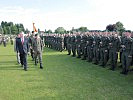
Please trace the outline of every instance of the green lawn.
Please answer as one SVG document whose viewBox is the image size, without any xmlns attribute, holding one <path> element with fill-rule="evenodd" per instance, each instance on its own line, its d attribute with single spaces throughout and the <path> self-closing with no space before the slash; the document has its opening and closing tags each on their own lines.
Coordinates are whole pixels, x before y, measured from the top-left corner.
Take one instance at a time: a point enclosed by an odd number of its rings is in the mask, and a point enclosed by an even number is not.
<svg viewBox="0 0 133 100">
<path fill-rule="evenodd" d="M 38 67 L 34 66 L 34 64 L 31 60 L 31 57 L 28 57 L 28 65 L 29 67 L 27 72 L 26 72 L 17 64 L 16 59 L 15 53 L 13 51 L 13 46 L 8 45 L 5 49 L 3 46 L 0 46 L 0 100 L 133 100 L 133 72 L 130 72 L 129 75 L 125 76 L 118 73 L 122 70 L 118 68 L 117 71 L 111 71 L 107 69 L 109 68 L 102 68 L 100 67 L 73 57 L 67 55 L 66 56 L 67 52 L 62 52 L 64 53 L 59 52 L 49 49 L 45 48 L 43 55 L 44 70 L 39 69 L 39 65 Z"/>
</svg>

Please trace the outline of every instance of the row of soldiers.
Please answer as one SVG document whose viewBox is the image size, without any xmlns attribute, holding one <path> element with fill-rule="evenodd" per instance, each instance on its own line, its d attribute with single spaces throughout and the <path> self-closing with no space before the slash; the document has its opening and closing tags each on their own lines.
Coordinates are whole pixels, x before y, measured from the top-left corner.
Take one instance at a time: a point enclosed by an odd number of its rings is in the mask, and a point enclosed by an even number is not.
<svg viewBox="0 0 133 100">
<path fill-rule="evenodd" d="M 50 35 L 45 35 L 44 38 L 45 42 L 45 46 L 55 50 L 57 50 L 61 52 L 64 50 L 64 35 L 58 34 L 48 34 Z"/>
<path fill-rule="evenodd" d="M 109 69 L 114 71 L 116 69 L 118 61 L 118 56 L 123 69 L 121 73 L 127 75 L 130 67 L 133 61 L 132 62 L 133 52 L 133 42 L 130 34 L 128 33 L 123 34 L 123 36 L 117 36 L 119 35 L 115 32 L 111 33 L 110 31 L 109 33 L 105 32 L 99 33 L 88 32 L 84 33 L 77 33 L 61 35 L 51 34 L 53 35 L 46 35 L 44 36 L 45 40 L 45 46 L 48 47 L 58 50 L 68 49 L 68 55 L 72 55 L 74 57 L 80 58 L 83 60 L 86 60 L 95 64 L 99 64 L 100 66 L 105 67 L 108 65 L 111 67 Z M 62 47 L 61 48 L 61 49 L 58 48 Z M 119 57 L 118 55 L 119 53 Z"/>
</svg>

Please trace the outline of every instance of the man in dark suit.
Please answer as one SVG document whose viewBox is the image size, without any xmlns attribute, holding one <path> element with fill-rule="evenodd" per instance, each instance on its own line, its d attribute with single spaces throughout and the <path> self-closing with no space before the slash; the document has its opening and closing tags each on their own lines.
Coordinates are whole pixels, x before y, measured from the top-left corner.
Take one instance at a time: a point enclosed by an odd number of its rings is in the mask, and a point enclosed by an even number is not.
<svg viewBox="0 0 133 100">
<path fill-rule="evenodd" d="M 21 38 L 17 39 L 16 43 L 16 47 L 17 47 L 20 54 L 20 58 L 21 64 L 24 68 L 25 71 L 27 71 L 27 55 L 29 51 L 29 47 L 28 40 L 25 36 L 24 38 L 24 33 L 22 32 L 20 33 L 20 37 Z"/>
<path fill-rule="evenodd" d="M 19 35 L 15 38 L 14 45 L 14 50 L 16 53 L 17 61 L 19 65 L 20 63 L 20 56 L 19 51 L 16 45 L 16 42 L 19 38 L 20 40 L 20 34 L 17 34 Z"/>
</svg>

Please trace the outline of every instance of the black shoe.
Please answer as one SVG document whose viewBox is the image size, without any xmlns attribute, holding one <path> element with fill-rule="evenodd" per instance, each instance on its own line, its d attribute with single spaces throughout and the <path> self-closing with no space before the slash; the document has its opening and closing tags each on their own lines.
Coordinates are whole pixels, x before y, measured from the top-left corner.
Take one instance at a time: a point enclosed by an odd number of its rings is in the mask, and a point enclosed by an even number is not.
<svg viewBox="0 0 133 100">
<path fill-rule="evenodd" d="M 88 62 L 93 62 L 90 60 L 88 60 Z"/>
<path fill-rule="evenodd" d="M 109 70 L 115 71 L 115 69 L 113 68 L 109 68 Z"/>
<path fill-rule="evenodd" d="M 129 73 L 127 72 L 122 72 L 124 71 L 120 72 L 120 74 L 128 75 L 127 74 Z"/>
<path fill-rule="evenodd" d="M 40 69 L 43 69 L 42 65 L 41 67 L 40 65 Z"/>
<path fill-rule="evenodd" d="M 79 55 L 77 58 L 81 58 Z"/>
<path fill-rule="evenodd" d="M 69 55 L 71 54 L 66 54 Z"/>
<path fill-rule="evenodd" d="M 35 66 L 37 66 L 37 63 L 35 63 Z"/>
<path fill-rule="evenodd" d="M 102 64 L 98 65 L 101 66 L 105 66 Z"/>
<path fill-rule="evenodd" d="M 43 69 L 42 63 L 40 63 L 40 69 Z"/>
<path fill-rule="evenodd" d="M 107 66 L 103 65 L 101 66 L 104 68 Z"/>
<path fill-rule="evenodd" d="M 72 57 L 75 57 L 75 55 L 72 55 Z"/>
<path fill-rule="evenodd" d="M 86 58 L 82 58 L 82 60 L 86 60 Z"/>
<path fill-rule="evenodd" d="M 25 71 L 27 71 L 27 68 L 24 68 Z"/>
<path fill-rule="evenodd" d="M 95 65 L 98 65 L 98 62 L 94 62 Z"/>
</svg>

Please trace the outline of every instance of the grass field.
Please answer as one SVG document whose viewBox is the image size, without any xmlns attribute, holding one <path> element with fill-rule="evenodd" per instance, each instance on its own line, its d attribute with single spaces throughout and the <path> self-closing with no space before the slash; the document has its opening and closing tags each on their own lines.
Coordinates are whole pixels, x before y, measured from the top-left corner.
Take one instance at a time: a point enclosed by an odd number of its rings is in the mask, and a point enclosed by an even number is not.
<svg viewBox="0 0 133 100">
<path fill-rule="evenodd" d="M 37 68 L 31 60 L 31 57 L 28 57 L 28 65 L 29 67 L 27 72 L 26 72 L 17 64 L 15 54 L 13 51 L 13 46 L 8 45 L 5 49 L 3 46 L 0 46 L 0 100 L 133 100 L 133 72 L 130 72 L 129 75 L 125 76 L 118 73 L 122 70 L 118 68 L 117 71 L 111 71 L 106 68 L 102 68 L 99 66 L 97 66 L 82 60 L 68 56 L 66 51 L 62 53 L 46 48 L 44 49 L 43 58 L 44 69 L 43 70 L 39 69 L 39 65 L 38 64 Z"/>
</svg>

